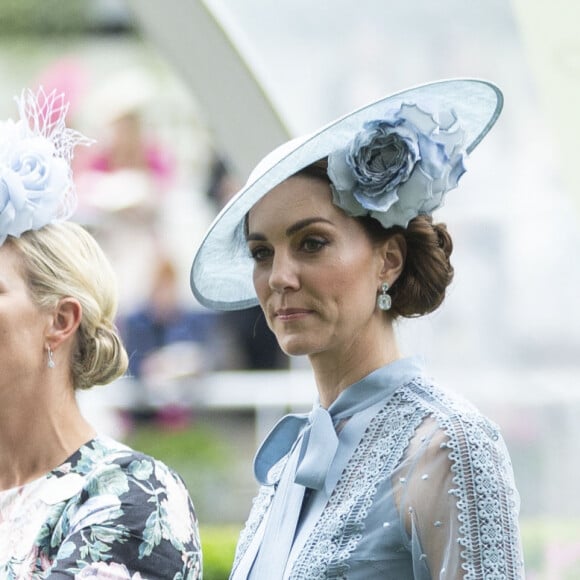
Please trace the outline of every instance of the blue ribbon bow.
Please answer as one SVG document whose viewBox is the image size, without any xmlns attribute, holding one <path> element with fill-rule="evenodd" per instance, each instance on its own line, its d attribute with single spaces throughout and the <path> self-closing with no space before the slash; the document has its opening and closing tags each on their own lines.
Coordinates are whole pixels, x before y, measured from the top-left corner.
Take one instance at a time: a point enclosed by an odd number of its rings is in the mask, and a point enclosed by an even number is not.
<svg viewBox="0 0 580 580">
<path fill-rule="evenodd" d="M 317 404 L 309 414 L 289 414 L 282 418 L 274 427 L 263 443 L 256 455 L 254 469 L 257 480 L 262 484 L 273 484 L 269 477 L 269 472 L 274 465 L 293 450 L 296 445 L 300 445 L 299 455 L 294 482 L 314 490 L 324 489 L 330 467 L 337 453 L 339 442 L 335 427 L 340 422 L 346 419 L 350 421 L 365 420 L 358 414 L 376 404 L 384 404 L 398 386 L 421 375 L 421 369 L 416 358 L 400 359 L 373 372 L 341 393 L 327 410 Z"/>
<path fill-rule="evenodd" d="M 318 490 L 323 489 L 328 471 L 338 448 L 338 439 L 330 412 L 317 405 L 310 414 L 291 414 L 284 417 L 277 423 L 265 440 L 257 453 L 254 464 L 255 476 L 261 484 L 273 483 L 268 480 L 268 474 L 271 468 L 283 457 L 290 453 L 296 444 L 301 444 L 298 463 L 294 482 L 311 489 Z"/>
</svg>

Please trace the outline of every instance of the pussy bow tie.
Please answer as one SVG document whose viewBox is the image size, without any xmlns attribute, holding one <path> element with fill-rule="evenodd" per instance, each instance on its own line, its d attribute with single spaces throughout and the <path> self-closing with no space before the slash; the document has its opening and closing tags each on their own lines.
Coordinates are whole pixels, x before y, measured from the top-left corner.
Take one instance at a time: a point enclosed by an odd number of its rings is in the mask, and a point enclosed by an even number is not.
<svg viewBox="0 0 580 580">
<path fill-rule="evenodd" d="M 278 422 L 264 441 L 256 455 L 254 466 L 255 476 L 261 484 L 273 484 L 268 476 L 272 467 L 298 445 L 300 446 L 298 462 L 294 482 L 314 490 L 322 490 L 331 465 L 337 453 L 339 442 L 335 426 L 348 418 L 349 423 L 369 420 L 366 412 L 362 412 L 377 404 L 382 405 L 389 399 L 398 387 L 421 375 L 421 368 L 416 358 L 409 358 L 398 360 L 374 371 L 341 393 L 327 411 L 317 403 L 309 414 L 288 414 Z"/>
<path fill-rule="evenodd" d="M 338 448 L 338 439 L 331 414 L 324 408 L 317 406 L 308 414 L 291 414 L 284 417 L 277 423 L 265 440 L 257 453 L 254 463 L 255 476 L 261 484 L 273 483 L 268 480 L 268 474 L 271 468 L 281 459 L 292 451 L 296 444 L 300 446 L 299 457 L 294 482 L 311 489 L 320 490 L 324 487 L 326 476 Z"/>
</svg>

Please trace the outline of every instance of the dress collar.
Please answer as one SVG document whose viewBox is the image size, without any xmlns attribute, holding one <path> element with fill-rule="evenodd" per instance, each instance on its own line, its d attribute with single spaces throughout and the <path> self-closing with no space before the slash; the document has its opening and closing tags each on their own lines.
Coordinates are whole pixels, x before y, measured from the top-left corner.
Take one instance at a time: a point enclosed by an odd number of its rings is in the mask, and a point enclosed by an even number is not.
<svg viewBox="0 0 580 580">
<path fill-rule="evenodd" d="M 269 476 L 270 469 L 281 459 L 292 451 L 296 444 L 300 443 L 300 454 L 294 482 L 318 490 L 322 489 L 329 469 L 338 448 L 338 438 L 334 427 L 339 421 L 349 418 L 390 397 L 398 387 L 421 375 L 423 370 L 417 358 L 413 357 L 397 360 L 374 371 L 342 392 L 327 410 L 317 402 L 309 414 L 291 414 L 284 417 L 277 423 L 262 444 L 256 455 L 254 469 L 257 480 L 262 484 L 276 483 Z"/>
<path fill-rule="evenodd" d="M 397 388 L 422 374 L 422 367 L 417 356 L 400 359 L 377 369 L 344 390 L 330 406 L 328 410 L 334 422 L 351 416 L 366 409 L 381 400 L 392 395 Z"/>
</svg>

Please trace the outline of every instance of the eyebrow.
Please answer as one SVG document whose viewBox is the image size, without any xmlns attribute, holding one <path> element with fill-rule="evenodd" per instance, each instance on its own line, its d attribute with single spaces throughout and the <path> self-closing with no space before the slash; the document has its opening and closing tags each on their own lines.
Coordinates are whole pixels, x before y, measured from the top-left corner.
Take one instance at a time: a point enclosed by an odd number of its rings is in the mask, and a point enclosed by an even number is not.
<svg viewBox="0 0 580 580">
<path fill-rule="evenodd" d="M 333 224 L 330 220 L 324 218 L 318 217 L 313 217 L 300 220 L 287 228 L 285 233 L 287 237 L 289 237 L 301 230 L 315 223 L 324 223 Z M 261 241 L 266 240 L 266 236 L 262 234 L 258 233 L 253 233 L 246 236 L 246 241 Z"/>
</svg>

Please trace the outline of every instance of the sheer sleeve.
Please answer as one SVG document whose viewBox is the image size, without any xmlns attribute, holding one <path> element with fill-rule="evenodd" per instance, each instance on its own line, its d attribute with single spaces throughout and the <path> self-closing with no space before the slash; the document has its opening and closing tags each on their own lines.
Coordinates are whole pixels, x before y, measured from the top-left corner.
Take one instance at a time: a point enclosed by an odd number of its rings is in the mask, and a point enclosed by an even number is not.
<svg viewBox="0 0 580 580">
<path fill-rule="evenodd" d="M 518 580 L 524 577 L 518 521 L 519 499 L 515 486 L 509 456 L 498 430 L 481 416 L 456 415 L 440 420 L 429 417 L 421 424 L 411 442 L 393 483 L 401 516 L 408 534 L 415 578 L 433 580 Z"/>
</svg>

